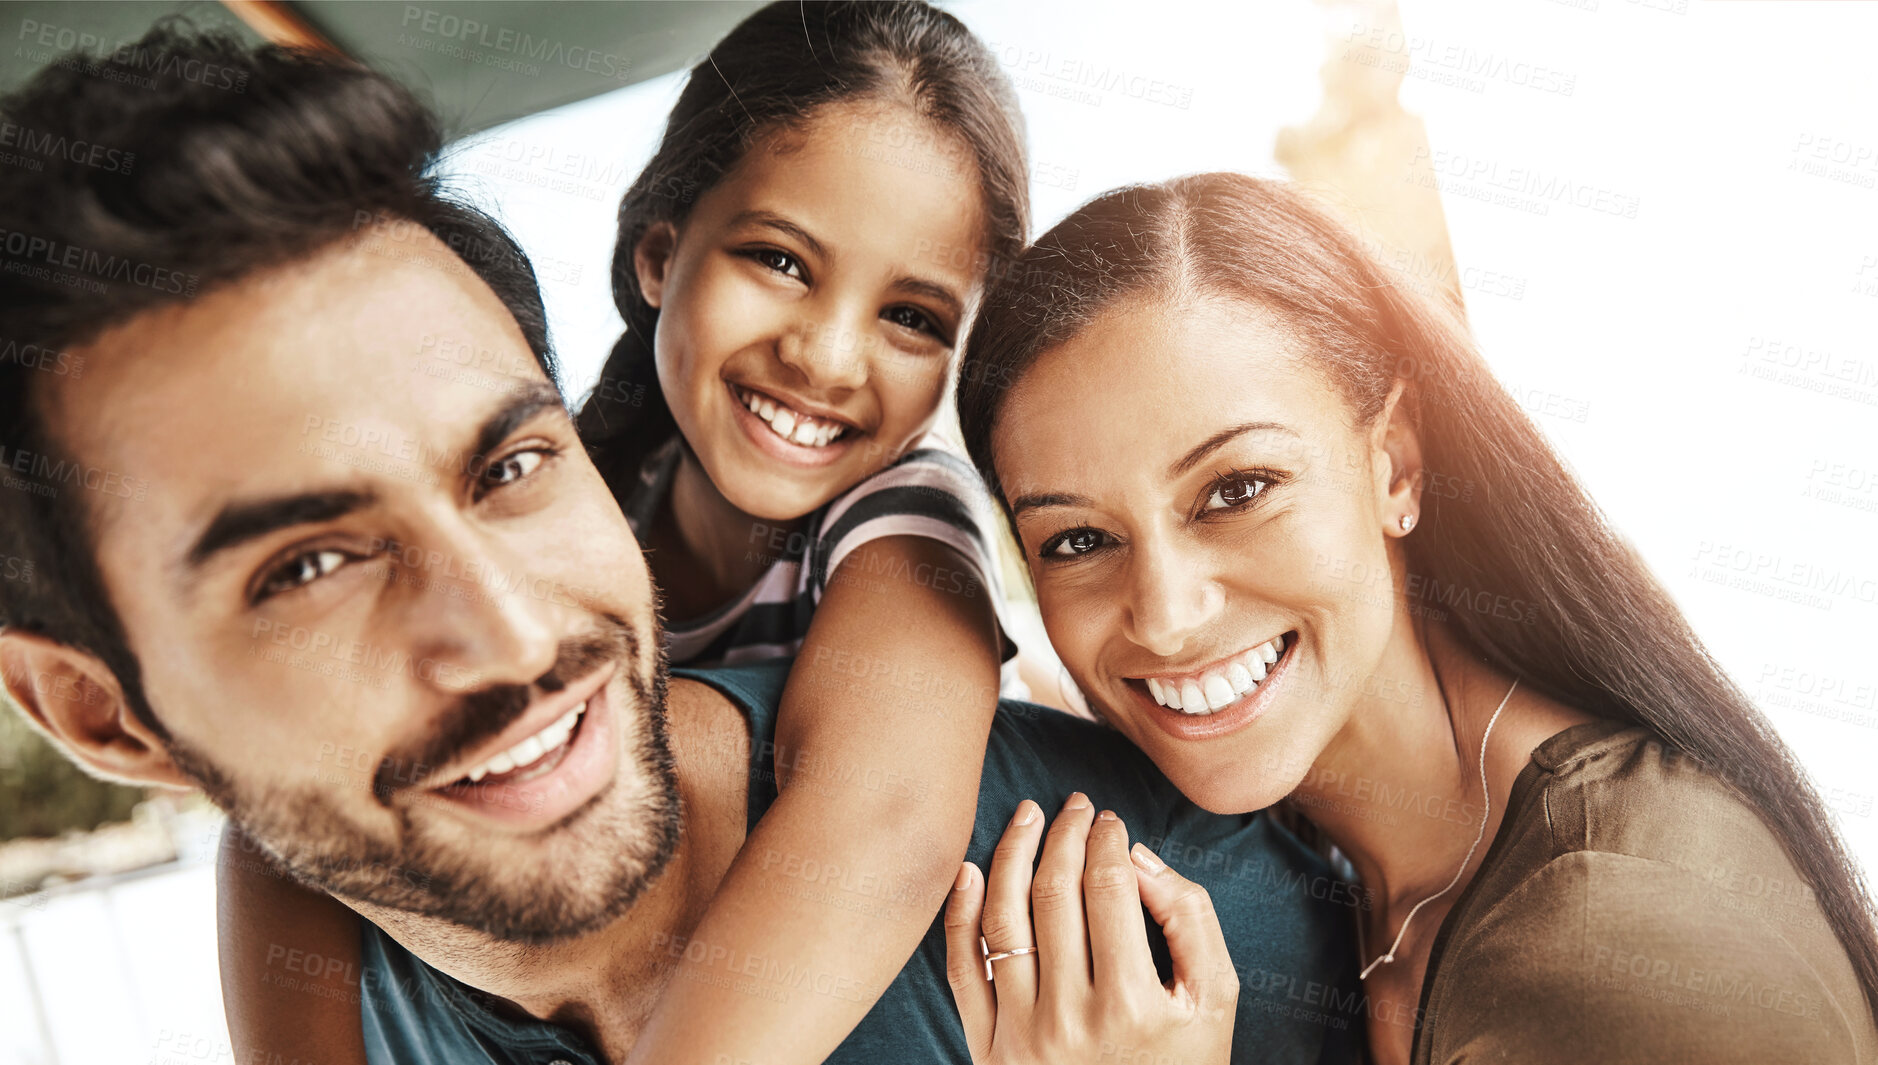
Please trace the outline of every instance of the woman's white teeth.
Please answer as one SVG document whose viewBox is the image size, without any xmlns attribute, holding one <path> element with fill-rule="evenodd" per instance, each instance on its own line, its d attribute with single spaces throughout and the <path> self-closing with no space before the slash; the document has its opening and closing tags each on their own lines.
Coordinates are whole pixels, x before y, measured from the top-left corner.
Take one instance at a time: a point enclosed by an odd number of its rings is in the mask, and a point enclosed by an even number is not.
<svg viewBox="0 0 1878 1065">
<path fill-rule="evenodd" d="M 1215 673 L 1207 676 L 1204 681 L 1203 688 L 1208 708 L 1217 710 L 1232 702 L 1237 696 L 1224 676 Z"/>
<path fill-rule="evenodd" d="M 472 782 L 479 782 L 489 775 L 500 775 L 531 764 L 563 746 L 568 741 L 585 707 L 584 703 L 571 710 L 535 735 L 531 736 L 472 770 L 465 776 Z"/>
<path fill-rule="evenodd" d="M 1230 705 L 1252 690 L 1267 676 L 1268 666 L 1283 654 L 1285 643 L 1283 635 L 1242 653 L 1222 668 L 1211 670 L 1197 677 L 1181 678 L 1147 678 L 1145 682 L 1152 697 L 1161 705 L 1192 715 L 1213 713 Z"/>
<path fill-rule="evenodd" d="M 823 447 L 842 435 L 847 426 L 801 413 L 756 393 L 740 389 L 738 395 L 748 409 L 767 424 L 775 434 L 797 445 L 808 447 Z"/>
</svg>

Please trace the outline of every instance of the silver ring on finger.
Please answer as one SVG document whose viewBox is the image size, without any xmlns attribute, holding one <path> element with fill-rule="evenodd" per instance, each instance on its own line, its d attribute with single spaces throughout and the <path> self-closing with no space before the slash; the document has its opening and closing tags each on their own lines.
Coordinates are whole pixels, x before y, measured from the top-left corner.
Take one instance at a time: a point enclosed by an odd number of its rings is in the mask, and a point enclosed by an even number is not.
<svg viewBox="0 0 1878 1065">
<path fill-rule="evenodd" d="M 981 938 L 981 948 L 984 952 L 985 971 L 987 981 L 991 981 L 995 978 L 992 963 L 1014 957 L 1033 954 L 1037 953 L 1037 947 L 1033 945 L 995 952 L 989 952 L 988 944 Z"/>
</svg>

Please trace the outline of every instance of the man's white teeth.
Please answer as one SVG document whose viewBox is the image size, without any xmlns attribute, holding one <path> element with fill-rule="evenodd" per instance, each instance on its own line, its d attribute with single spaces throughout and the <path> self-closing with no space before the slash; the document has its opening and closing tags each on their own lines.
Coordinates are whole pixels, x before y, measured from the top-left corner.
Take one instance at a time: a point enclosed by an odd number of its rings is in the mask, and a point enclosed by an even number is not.
<svg viewBox="0 0 1878 1065">
<path fill-rule="evenodd" d="M 571 710 L 535 735 L 531 736 L 472 770 L 465 776 L 472 782 L 479 782 L 489 775 L 500 775 L 531 764 L 563 746 L 568 740 L 587 704 L 583 703 Z"/>
<path fill-rule="evenodd" d="M 1190 715 L 1210 714 L 1235 703 L 1265 679 L 1269 667 L 1284 653 L 1285 641 L 1283 635 L 1240 654 L 1221 668 L 1212 669 L 1197 677 L 1175 678 L 1147 678 L 1145 684 L 1157 703 Z"/>
<path fill-rule="evenodd" d="M 823 447 L 842 435 L 848 427 L 842 424 L 813 417 L 779 404 L 762 395 L 738 388 L 738 395 L 748 409 L 767 424 L 776 435 L 800 446 L 811 447 Z"/>
</svg>

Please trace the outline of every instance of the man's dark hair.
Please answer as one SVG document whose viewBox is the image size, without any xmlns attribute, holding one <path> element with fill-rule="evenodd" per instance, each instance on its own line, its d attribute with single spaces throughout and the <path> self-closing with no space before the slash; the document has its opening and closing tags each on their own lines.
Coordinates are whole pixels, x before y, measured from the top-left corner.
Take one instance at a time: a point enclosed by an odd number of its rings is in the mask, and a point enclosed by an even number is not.
<svg viewBox="0 0 1878 1065">
<path fill-rule="evenodd" d="M 0 164 L 0 511 L 0 553 L 31 578 L 0 581 L 0 626 L 17 627 L 93 653 L 114 671 L 137 718 L 167 739 L 141 690 L 140 671 L 97 568 L 84 488 L 129 496 L 131 488 L 70 461 L 35 397 L 58 378 L 80 369 L 68 350 L 146 311 L 185 302 L 255 272 L 300 260 L 338 242 L 423 230 L 435 235 L 502 299 L 550 380 L 556 376 L 534 270 L 517 244 L 492 217 L 443 197 L 432 169 L 444 142 L 439 121 L 399 83 L 348 60 L 272 46 L 251 48 L 229 36 L 168 22 L 105 56 L 68 53 L 0 101 L 0 140 L 10 151 Z"/>
</svg>

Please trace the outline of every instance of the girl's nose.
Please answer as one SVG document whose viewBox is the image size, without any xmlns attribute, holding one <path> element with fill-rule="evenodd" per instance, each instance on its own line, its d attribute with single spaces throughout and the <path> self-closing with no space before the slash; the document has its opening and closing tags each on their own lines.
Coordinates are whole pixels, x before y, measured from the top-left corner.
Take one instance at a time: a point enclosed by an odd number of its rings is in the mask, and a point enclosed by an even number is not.
<svg viewBox="0 0 1878 1065">
<path fill-rule="evenodd" d="M 868 350 L 871 335 L 851 322 L 853 315 L 830 314 L 805 317 L 784 333 L 778 343 L 778 358 L 786 365 L 797 371 L 810 387 L 832 391 L 857 389 L 866 382 Z"/>
</svg>

